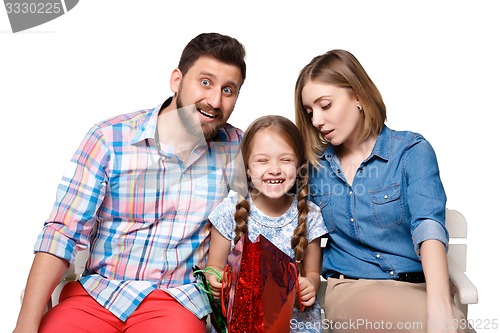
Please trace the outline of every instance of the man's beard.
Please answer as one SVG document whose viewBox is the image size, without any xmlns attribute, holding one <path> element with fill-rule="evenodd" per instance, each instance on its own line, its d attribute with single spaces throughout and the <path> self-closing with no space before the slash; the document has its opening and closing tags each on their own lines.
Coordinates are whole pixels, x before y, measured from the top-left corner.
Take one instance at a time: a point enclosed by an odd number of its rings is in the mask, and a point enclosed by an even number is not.
<svg viewBox="0 0 500 333">
<path fill-rule="evenodd" d="M 194 104 L 196 115 L 196 120 L 192 120 L 190 121 L 186 120 L 186 123 L 191 123 L 191 127 L 195 126 L 198 127 L 194 129 L 193 133 L 197 132 L 198 129 L 200 126 L 207 141 L 215 137 L 221 127 L 221 125 L 217 123 L 204 123 L 199 120 L 199 113 L 198 109 L 205 110 L 214 110 L 209 105 L 202 103 L 196 103 Z M 182 84 L 177 93 L 176 104 L 179 111 L 179 116 L 185 119 L 181 113 L 186 112 L 190 108 L 186 108 L 182 101 L 180 94 L 182 90 Z M 186 118 L 194 119 L 190 117 Z"/>
</svg>

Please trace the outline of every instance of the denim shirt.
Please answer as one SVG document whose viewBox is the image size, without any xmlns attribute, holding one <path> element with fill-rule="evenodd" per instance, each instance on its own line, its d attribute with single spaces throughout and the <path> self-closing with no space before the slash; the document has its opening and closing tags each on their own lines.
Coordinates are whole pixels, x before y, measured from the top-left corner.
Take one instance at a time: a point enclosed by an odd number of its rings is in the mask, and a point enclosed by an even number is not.
<svg viewBox="0 0 500 333">
<path fill-rule="evenodd" d="M 351 186 L 345 179 L 334 147 L 330 144 L 321 156 L 319 168 L 311 167 L 309 171 L 311 200 L 321 208 L 324 220 L 329 232 L 323 259 L 323 277 L 328 277 L 334 270 L 347 276 L 374 279 L 398 279 L 398 273 L 422 271 L 419 249 L 422 242 L 431 239 L 439 240 L 448 248 L 448 233 L 445 226 L 445 215 L 446 195 L 440 178 L 436 155 L 431 145 L 419 134 L 406 131 L 395 131 L 384 126 L 369 157 L 360 164 Z"/>
</svg>

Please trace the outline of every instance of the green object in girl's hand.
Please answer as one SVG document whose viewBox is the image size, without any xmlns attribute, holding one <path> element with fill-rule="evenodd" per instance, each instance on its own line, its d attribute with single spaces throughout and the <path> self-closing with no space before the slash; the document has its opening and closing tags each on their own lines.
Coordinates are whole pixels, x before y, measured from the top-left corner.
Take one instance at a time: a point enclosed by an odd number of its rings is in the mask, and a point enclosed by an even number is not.
<svg viewBox="0 0 500 333">
<path fill-rule="evenodd" d="M 221 300 L 216 300 L 211 290 L 210 285 L 206 278 L 205 273 L 213 274 L 217 276 L 219 281 L 221 281 L 222 277 L 221 273 L 214 269 L 210 267 L 201 270 L 196 264 L 193 268 L 193 274 L 196 279 L 198 284 L 202 290 L 206 293 L 212 310 L 211 317 L 211 321 L 212 325 L 218 333 L 227 333 L 227 324 L 226 319 L 222 311 Z"/>
</svg>

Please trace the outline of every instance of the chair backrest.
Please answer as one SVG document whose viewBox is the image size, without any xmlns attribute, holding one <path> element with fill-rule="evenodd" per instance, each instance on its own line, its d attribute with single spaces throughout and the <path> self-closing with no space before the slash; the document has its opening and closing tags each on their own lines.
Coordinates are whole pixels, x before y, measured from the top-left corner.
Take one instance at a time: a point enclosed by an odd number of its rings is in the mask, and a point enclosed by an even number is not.
<svg viewBox="0 0 500 333">
<path fill-rule="evenodd" d="M 467 238 L 467 222 L 465 218 L 461 213 L 456 210 L 450 209 L 446 209 L 446 220 L 445 224 L 448 230 L 449 234 L 450 242 L 448 252 L 448 256 L 454 259 L 457 264 L 458 264 L 462 271 L 466 272 Z"/>
</svg>

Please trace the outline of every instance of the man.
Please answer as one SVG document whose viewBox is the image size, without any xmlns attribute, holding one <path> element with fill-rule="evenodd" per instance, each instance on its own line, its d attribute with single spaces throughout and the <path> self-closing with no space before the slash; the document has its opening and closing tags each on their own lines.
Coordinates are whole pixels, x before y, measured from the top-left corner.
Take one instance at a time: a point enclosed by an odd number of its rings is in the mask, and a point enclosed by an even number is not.
<svg viewBox="0 0 500 333">
<path fill-rule="evenodd" d="M 245 169 L 238 166 L 238 148 L 242 132 L 227 123 L 246 75 L 245 49 L 235 38 L 214 33 L 205 33 L 196 37 L 188 43 L 183 52 L 178 67 L 171 73 L 170 86 L 175 95 L 156 108 L 118 116 L 97 124 L 89 131 L 72 159 L 72 167 L 64 176 L 58 188 L 56 203 L 35 245 L 35 257 L 28 279 L 23 303 L 14 332 L 171 332 L 205 332 L 205 316 L 210 312 L 207 296 L 197 286 L 191 272 L 194 265 L 205 266 L 210 226 L 207 222 L 208 214 L 238 182 L 238 172 Z M 90 254 L 84 275 L 78 282 L 70 282 L 62 291 L 59 305 L 42 315 L 52 292 L 78 250 L 89 247 Z M 246 186 L 244 174 L 241 185 Z"/>
</svg>

